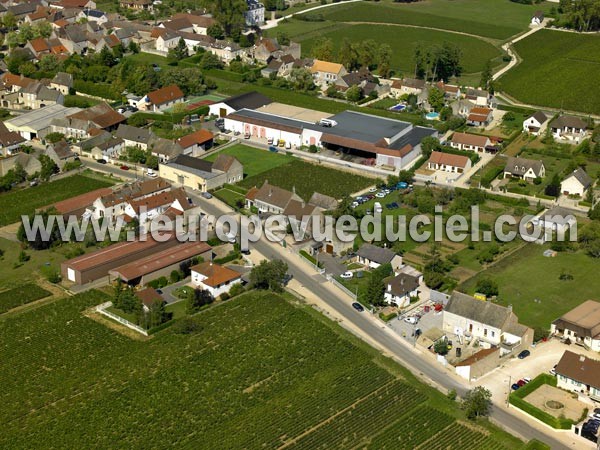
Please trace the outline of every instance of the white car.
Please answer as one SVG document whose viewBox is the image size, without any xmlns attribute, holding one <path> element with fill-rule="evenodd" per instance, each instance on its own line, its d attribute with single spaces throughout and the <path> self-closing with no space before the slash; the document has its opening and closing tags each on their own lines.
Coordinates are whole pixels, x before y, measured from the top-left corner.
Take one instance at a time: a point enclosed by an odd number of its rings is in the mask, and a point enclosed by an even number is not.
<svg viewBox="0 0 600 450">
<path fill-rule="evenodd" d="M 343 279 L 349 279 L 353 278 L 353 273 L 351 271 L 347 271 L 342 274 L 339 276 Z"/>
<path fill-rule="evenodd" d="M 359 206 L 359 203 L 355 201 L 355 203 L 354 201 L 351 205 L 351 209 L 352 207 L 353 209 Z"/>
<path fill-rule="evenodd" d="M 409 316 L 404 318 L 404 321 L 410 324 L 417 324 L 419 320 L 419 318 L 415 316 Z"/>
<path fill-rule="evenodd" d="M 368 192 L 373 193 L 377 191 L 377 188 L 375 187 L 373 187 L 368 190 L 370 191 Z"/>
<path fill-rule="evenodd" d="M 153 178 L 157 177 L 157 175 L 152 169 L 148 169 L 147 172 L 147 176 Z"/>
<path fill-rule="evenodd" d="M 377 192 L 379 193 L 375 194 L 375 197 L 379 198 L 383 198 L 387 195 L 383 192 Z"/>
</svg>

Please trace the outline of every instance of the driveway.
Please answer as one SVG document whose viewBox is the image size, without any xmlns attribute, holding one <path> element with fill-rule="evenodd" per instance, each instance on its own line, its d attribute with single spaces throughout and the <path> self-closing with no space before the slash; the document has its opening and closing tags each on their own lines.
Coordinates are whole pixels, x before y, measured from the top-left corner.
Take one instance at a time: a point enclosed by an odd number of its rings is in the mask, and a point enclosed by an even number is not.
<svg viewBox="0 0 600 450">
<path fill-rule="evenodd" d="M 167 304 L 171 304 L 181 300 L 174 295 L 174 291 L 178 288 L 189 284 L 191 280 L 190 277 L 188 277 L 176 283 L 171 284 L 161 288 L 162 295 Z"/>
<path fill-rule="evenodd" d="M 334 276 L 338 276 L 348 270 L 338 259 L 327 253 L 323 252 L 319 254 L 318 259 L 323 265 L 327 274 L 330 274 Z"/>
</svg>

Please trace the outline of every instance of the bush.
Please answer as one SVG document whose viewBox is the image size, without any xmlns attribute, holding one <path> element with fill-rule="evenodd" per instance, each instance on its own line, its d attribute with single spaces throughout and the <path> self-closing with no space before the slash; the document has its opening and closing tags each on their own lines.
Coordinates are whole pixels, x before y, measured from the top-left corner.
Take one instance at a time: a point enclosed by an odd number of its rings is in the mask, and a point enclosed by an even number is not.
<svg viewBox="0 0 600 450">
<path fill-rule="evenodd" d="M 225 292 L 226 293 L 221 294 L 219 298 L 220 298 L 221 301 L 225 301 L 230 299 L 231 297 L 229 293 Z"/>
<path fill-rule="evenodd" d="M 202 330 L 202 326 L 192 317 L 184 317 L 176 322 L 173 326 L 173 332 L 177 334 L 193 334 L 198 332 Z"/>
<path fill-rule="evenodd" d="M 173 270 L 170 275 L 170 279 L 171 283 L 175 283 L 181 280 L 181 275 L 179 271 L 177 270 Z"/>
<path fill-rule="evenodd" d="M 398 316 L 398 314 L 394 312 L 389 314 L 379 313 L 379 318 L 385 322 L 388 322 Z"/>
</svg>

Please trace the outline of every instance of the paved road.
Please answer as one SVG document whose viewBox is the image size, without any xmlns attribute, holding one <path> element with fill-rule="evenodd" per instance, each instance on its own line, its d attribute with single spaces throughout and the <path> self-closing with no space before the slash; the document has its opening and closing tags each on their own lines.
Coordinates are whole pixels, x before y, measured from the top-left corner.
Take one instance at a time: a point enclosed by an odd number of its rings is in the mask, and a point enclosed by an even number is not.
<svg viewBox="0 0 600 450">
<path fill-rule="evenodd" d="M 336 295 L 332 290 L 328 289 L 328 283 L 322 276 L 311 271 L 299 258 L 283 249 L 277 244 L 270 243 L 264 239 L 250 245 L 267 259 L 283 259 L 288 265 L 289 271 L 302 286 L 327 303 L 329 307 L 335 311 L 335 317 L 361 331 L 361 337 L 368 336 L 369 344 L 394 357 L 398 362 L 412 371 L 416 376 L 434 386 L 440 386 L 448 390 L 453 389 L 461 396 L 467 391 L 466 387 L 448 374 L 445 370 L 438 366 L 430 363 L 428 359 L 419 357 L 409 346 L 400 343 L 400 338 L 390 329 L 376 321 L 367 313 L 359 313 L 351 308 L 351 301 L 340 293 Z M 570 448 L 551 435 L 531 426 L 524 420 L 501 406 L 493 406 L 491 417 L 508 431 L 527 440 L 535 438 L 550 445 L 552 449 L 566 449 Z M 187 192 L 193 199 L 206 213 L 217 216 L 223 213 L 223 209 L 216 199 L 207 200 L 194 193 Z"/>
<path fill-rule="evenodd" d="M 320 275 L 313 272 L 297 257 L 276 244 L 261 240 L 250 245 L 267 259 L 282 259 L 288 264 L 289 270 L 299 284 L 318 298 L 322 299 L 335 314 L 335 318 L 342 321 L 346 328 L 360 330 L 357 334 L 371 345 L 391 356 L 398 362 L 409 369 L 418 377 L 429 384 L 449 390 L 454 388 L 460 397 L 466 392 L 467 388 L 436 364 L 431 364 L 426 358 L 422 358 L 410 347 L 401 342 L 401 338 L 384 325 L 374 319 L 367 313 L 358 313 L 351 308 L 350 299 L 331 289 L 326 280 Z M 552 449 L 569 449 L 566 445 L 552 435 L 530 425 L 527 421 L 501 406 L 493 406 L 491 418 L 508 431 L 527 440 L 538 439 L 550 445 Z M 208 200 L 201 197 L 198 192 L 188 191 L 188 195 L 208 214 L 216 216 L 222 215 L 226 206 L 215 198 Z M 101 164 L 89 163 L 89 167 L 106 172 L 113 168 Z M 115 168 L 123 176 L 133 179 L 135 175 Z M 94 168 L 92 164 L 99 166 Z"/>
</svg>

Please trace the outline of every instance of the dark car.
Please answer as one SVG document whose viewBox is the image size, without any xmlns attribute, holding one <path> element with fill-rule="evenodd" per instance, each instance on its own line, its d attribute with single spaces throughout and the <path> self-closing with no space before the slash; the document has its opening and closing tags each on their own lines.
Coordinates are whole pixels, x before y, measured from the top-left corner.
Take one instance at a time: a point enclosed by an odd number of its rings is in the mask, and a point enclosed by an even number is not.
<svg viewBox="0 0 600 450">
<path fill-rule="evenodd" d="M 523 359 L 529 356 L 530 355 L 530 351 L 528 350 L 524 350 L 518 354 L 518 358 L 521 359 Z"/>
<path fill-rule="evenodd" d="M 121 171 L 122 170 L 126 170 L 125 171 L 129 170 L 129 166 L 125 165 L 124 165 L 120 166 Z"/>
<path fill-rule="evenodd" d="M 98 159 L 97 162 L 101 164 L 105 164 L 108 162 L 104 159 Z"/>
<path fill-rule="evenodd" d="M 277 147 L 273 146 L 269 146 L 269 151 L 272 152 L 277 153 L 278 151 Z"/>
<path fill-rule="evenodd" d="M 356 311 L 360 312 L 362 312 L 364 311 L 364 307 L 359 303 L 355 302 L 353 304 L 352 302 L 352 306 Z"/>
<path fill-rule="evenodd" d="M 515 384 L 518 384 L 519 387 L 521 387 L 525 385 L 526 384 L 527 384 L 525 380 L 521 379 Z"/>
<path fill-rule="evenodd" d="M 156 289 L 156 292 L 160 295 L 164 294 L 163 293 L 162 289 Z"/>
<path fill-rule="evenodd" d="M 210 199 L 214 196 L 210 193 L 208 192 L 204 192 L 200 195 L 206 199 Z"/>
<path fill-rule="evenodd" d="M 518 390 L 520 386 L 516 383 L 514 383 L 513 385 L 512 383 L 511 389 L 514 390 Z"/>
<path fill-rule="evenodd" d="M 282 281 L 283 286 L 284 285 L 286 285 L 292 280 L 293 276 L 293 275 L 289 273 L 287 273 L 284 277 Z"/>
</svg>

